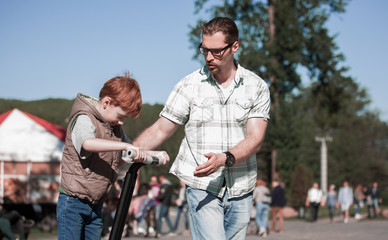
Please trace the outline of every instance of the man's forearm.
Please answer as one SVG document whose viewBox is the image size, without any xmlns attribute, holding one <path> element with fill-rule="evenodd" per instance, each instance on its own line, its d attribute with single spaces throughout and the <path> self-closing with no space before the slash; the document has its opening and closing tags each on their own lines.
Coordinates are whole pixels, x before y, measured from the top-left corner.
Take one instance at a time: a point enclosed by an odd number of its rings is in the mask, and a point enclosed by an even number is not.
<svg viewBox="0 0 388 240">
<path fill-rule="evenodd" d="M 134 145 L 144 149 L 152 150 L 156 148 L 160 145 L 172 135 L 176 130 L 176 129 L 180 126 L 163 117 L 162 117 L 157 120 L 157 121 L 138 136 L 133 142 Z"/>
<path fill-rule="evenodd" d="M 148 128 L 137 137 L 133 142 L 134 145 L 144 149 L 147 149 L 152 150 L 156 148 L 161 144 L 163 143 L 164 139 L 156 132 L 151 128 L 154 126 L 152 126 Z"/>
<path fill-rule="evenodd" d="M 247 134 L 246 138 L 241 141 L 241 142 L 231 149 L 228 150 L 235 156 L 237 162 L 245 161 L 248 158 L 259 151 L 263 143 L 265 135 L 267 124 L 267 122 L 261 119 L 251 119 L 247 126 Z"/>
</svg>

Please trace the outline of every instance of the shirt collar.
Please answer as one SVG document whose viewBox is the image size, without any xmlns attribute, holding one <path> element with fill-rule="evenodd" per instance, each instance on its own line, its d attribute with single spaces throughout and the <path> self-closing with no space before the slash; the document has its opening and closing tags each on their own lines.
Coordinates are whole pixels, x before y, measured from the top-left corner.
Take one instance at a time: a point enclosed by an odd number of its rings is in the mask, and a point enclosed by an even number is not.
<svg viewBox="0 0 388 240">
<path fill-rule="evenodd" d="M 234 84 L 238 87 L 243 81 L 243 77 L 241 73 L 242 69 L 241 65 L 239 64 L 237 60 L 234 59 L 234 63 L 237 67 L 236 76 L 235 74 L 234 80 Z M 203 77 L 202 81 L 207 81 L 211 83 L 215 84 L 215 79 L 214 79 L 209 71 L 207 66 L 205 66 L 200 69 L 200 73 Z"/>
</svg>

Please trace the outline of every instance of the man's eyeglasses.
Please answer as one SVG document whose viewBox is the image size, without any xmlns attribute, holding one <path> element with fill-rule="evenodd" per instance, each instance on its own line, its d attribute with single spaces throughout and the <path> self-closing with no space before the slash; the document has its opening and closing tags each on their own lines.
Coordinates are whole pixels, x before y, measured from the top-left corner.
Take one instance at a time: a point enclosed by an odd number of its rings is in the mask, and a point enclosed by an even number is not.
<svg viewBox="0 0 388 240">
<path fill-rule="evenodd" d="M 211 53 L 214 57 L 221 56 L 223 52 L 224 51 L 230 47 L 234 44 L 234 42 L 227 45 L 227 46 L 221 49 L 210 49 L 202 47 L 202 42 L 198 47 L 198 52 L 204 55 L 207 55 L 209 51 L 210 53 L 211 51 Z"/>
</svg>

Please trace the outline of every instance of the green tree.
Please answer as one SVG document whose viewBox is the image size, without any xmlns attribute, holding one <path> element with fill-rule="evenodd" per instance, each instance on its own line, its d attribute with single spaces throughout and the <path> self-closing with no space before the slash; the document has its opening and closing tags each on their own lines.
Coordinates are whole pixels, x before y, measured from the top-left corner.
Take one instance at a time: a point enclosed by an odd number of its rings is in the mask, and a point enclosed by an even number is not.
<svg viewBox="0 0 388 240">
<path fill-rule="evenodd" d="M 290 200 L 288 203 L 291 206 L 295 208 L 299 208 L 304 206 L 308 190 L 311 187 L 313 183 L 313 175 L 311 171 L 304 165 L 302 164 L 298 164 L 300 165 L 297 165 L 294 171 L 291 176 L 289 192 Z"/>
<path fill-rule="evenodd" d="M 226 16 L 234 19 L 239 26 L 240 32 L 240 41 L 241 50 L 238 57 L 240 63 L 268 81 L 271 93 L 271 123 L 268 131 L 266 144 L 270 144 L 271 148 L 272 170 L 273 175 L 277 174 L 275 170 L 277 165 L 278 149 L 283 148 L 285 144 L 279 136 L 284 136 L 287 123 L 283 121 L 282 110 L 282 105 L 301 84 L 301 80 L 298 68 L 306 68 L 312 79 L 321 84 L 331 82 L 332 76 L 336 76 L 347 69 L 338 69 L 338 64 L 344 57 L 340 54 L 335 54 L 337 48 L 334 42 L 334 37 L 329 36 L 328 31 L 325 25 L 330 14 L 343 12 L 346 2 L 341 0 L 294 0 L 284 1 L 268 0 L 268 2 L 254 0 L 234 1 L 224 1 L 222 5 L 211 6 L 211 8 L 205 8 L 206 0 L 197 0 L 195 4 L 197 13 L 204 9 L 213 17 L 218 16 Z M 199 20 L 198 25 L 192 28 L 190 36 L 194 47 L 200 43 L 199 26 L 204 20 Z"/>
</svg>

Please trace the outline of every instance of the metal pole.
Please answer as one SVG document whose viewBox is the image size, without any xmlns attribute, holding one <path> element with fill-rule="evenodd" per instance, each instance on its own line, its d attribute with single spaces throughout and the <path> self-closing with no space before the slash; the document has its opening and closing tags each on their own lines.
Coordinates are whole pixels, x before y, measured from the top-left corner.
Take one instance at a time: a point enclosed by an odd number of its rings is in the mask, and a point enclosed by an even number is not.
<svg viewBox="0 0 388 240">
<path fill-rule="evenodd" d="M 146 164 L 142 163 L 133 163 L 127 172 L 124 181 L 123 185 L 122 190 L 118 204 L 110 235 L 109 240 L 121 240 L 123 230 L 128 213 L 128 211 L 131 201 L 139 169 Z"/>
<path fill-rule="evenodd" d="M 325 194 L 326 196 L 328 183 L 327 171 L 328 167 L 327 150 L 327 146 L 326 142 L 328 141 L 332 141 L 332 138 L 327 136 L 325 137 L 316 137 L 315 140 L 321 142 L 321 188 L 323 192 L 324 196 Z"/>
<path fill-rule="evenodd" d="M 326 141 L 323 137 L 321 144 L 321 188 L 324 194 L 328 193 L 327 192 L 327 148 Z"/>
</svg>

